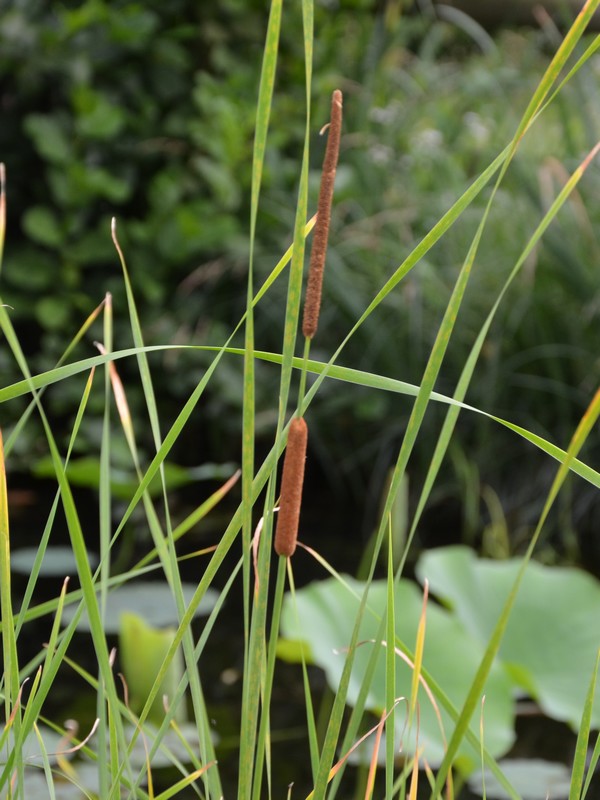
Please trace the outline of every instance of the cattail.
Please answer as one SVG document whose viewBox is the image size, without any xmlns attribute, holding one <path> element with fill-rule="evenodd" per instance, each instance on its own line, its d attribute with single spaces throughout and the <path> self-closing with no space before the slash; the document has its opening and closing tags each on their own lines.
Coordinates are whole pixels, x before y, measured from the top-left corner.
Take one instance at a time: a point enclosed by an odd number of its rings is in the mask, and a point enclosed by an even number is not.
<svg viewBox="0 0 600 800">
<path fill-rule="evenodd" d="M 331 208 L 339 151 L 342 121 L 342 94 L 340 90 L 334 90 L 332 97 L 331 114 L 328 138 L 323 166 L 312 249 L 311 254 L 304 310 L 302 332 L 305 337 L 312 338 L 316 333 L 320 309 L 323 277 L 329 231 Z"/>
<path fill-rule="evenodd" d="M 291 557 L 296 549 L 296 545 L 302 496 L 308 432 L 307 425 L 304 418 L 295 417 L 291 422 L 289 431 L 282 476 L 280 500 L 280 507 L 275 536 L 275 550 L 278 555 L 286 557 Z"/>
</svg>

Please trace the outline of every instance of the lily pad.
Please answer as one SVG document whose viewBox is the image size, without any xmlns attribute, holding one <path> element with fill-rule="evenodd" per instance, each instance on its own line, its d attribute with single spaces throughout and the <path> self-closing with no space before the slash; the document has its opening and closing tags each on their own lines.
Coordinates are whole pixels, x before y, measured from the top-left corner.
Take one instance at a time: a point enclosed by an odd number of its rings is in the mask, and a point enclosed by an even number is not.
<svg viewBox="0 0 600 800">
<path fill-rule="evenodd" d="M 28 737 L 22 752 L 25 763 L 24 787 L 26 800 L 83 800 L 90 797 L 90 792 L 96 796 L 99 791 L 98 764 L 85 758 L 71 761 L 71 755 L 67 756 L 72 780 L 56 768 L 53 772 L 53 786 L 49 788 L 42 766 L 42 757 L 38 737 L 32 732 Z M 191 723 L 185 723 L 178 726 L 178 733 L 170 727 L 161 738 L 160 745 L 151 760 L 151 767 L 155 770 L 179 764 L 191 764 L 190 751 L 197 754 L 200 746 L 197 726 Z M 147 756 L 157 736 L 158 728 L 147 722 L 143 727 L 143 733 L 138 735 L 129 759 L 129 767 L 136 772 L 145 768 Z M 63 738 L 47 726 L 38 725 L 51 765 L 55 765 L 57 761 L 56 753 L 65 747 Z M 135 729 L 131 726 L 125 726 L 126 741 L 131 741 Z M 5 764 L 4 751 L 0 749 L 0 768 Z M 95 735 L 89 744 L 92 748 L 97 739 Z M 0 792 L 0 798 L 4 800 L 5 794 Z"/>
<path fill-rule="evenodd" d="M 29 733 L 22 749 L 20 757 L 25 766 L 24 777 L 24 796 L 29 800 L 84 800 L 88 796 L 64 775 L 57 777 L 56 766 L 58 762 L 58 754 L 62 752 L 62 758 L 72 764 L 70 753 L 64 753 L 65 748 L 69 748 L 62 735 L 43 724 L 38 724 L 38 730 L 43 743 L 43 748 L 50 764 L 54 767 L 53 774 L 53 786 L 51 791 L 48 785 L 43 769 L 43 762 L 42 747 L 34 730 Z M 0 751 L 0 771 L 7 762 L 8 749 L 12 744 L 9 736 L 9 741 Z M 0 737 L 4 732 L 4 728 L 0 727 Z M 0 793 L 2 800 L 6 797 L 5 793 Z"/>
<path fill-rule="evenodd" d="M 344 578 L 351 591 L 335 579 L 314 583 L 296 592 L 294 601 L 289 593 L 285 598 L 282 614 L 282 633 L 286 639 L 297 641 L 296 649 L 285 642 L 280 651 L 293 660 L 298 660 L 299 643 L 303 643 L 309 660 L 324 669 L 330 687 L 335 691 L 339 685 L 346 655 L 342 652 L 350 641 L 359 603 L 352 591 L 360 595 L 365 585 L 350 578 Z M 427 608 L 427 626 L 423 664 L 458 709 L 462 706 L 484 651 L 483 644 L 466 631 L 456 618 L 433 602 Z M 350 705 L 356 704 L 373 646 L 381 650 L 369 689 L 367 708 L 378 714 L 385 708 L 385 647 L 369 643 L 376 635 L 379 621 L 387 606 L 387 588 L 385 582 L 373 582 L 369 595 L 369 610 L 361 623 L 359 641 L 364 642 L 356 651 L 347 700 Z M 485 725 L 486 747 L 495 757 L 504 754 L 513 742 L 514 707 L 510 682 L 502 669 L 494 665 L 485 688 Z M 453 729 L 453 722 L 448 713 L 440 708 L 444 731 L 442 736 L 433 706 L 422 688 L 419 693 L 420 722 L 419 727 L 419 747 L 423 747 L 423 756 L 432 766 L 439 764 L 444 752 L 444 737 L 448 739 Z M 422 594 L 416 585 L 402 580 L 395 590 L 396 634 L 400 640 L 413 650 L 422 606 Z M 401 658 L 396 657 L 396 696 L 410 697 L 412 671 Z M 479 752 L 466 742 L 461 747 L 456 766 L 466 772 L 474 769 L 480 760 Z M 405 707 L 399 704 L 396 713 L 397 738 L 400 743 L 406 719 Z M 404 752 L 415 753 L 414 731 L 402 739 Z M 479 720 L 474 718 L 471 731 L 478 735 Z"/>
<path fill-rule="evenodd" d="M 44 577 L 64 577 L 77 574 L 77 567 L 75 558 L 71 547 L 53 546 L 47 548 L 44 554 L 40 569 L 40 575 Z M 30 547 L 19 549 L 11 552 L 10 563 L 12 572 L 27 575 L 31 573 L 38 551 L 36 547 Z M 88 553 L 88 560 L 93 570 L 98 565 L 98 556 L 93 553 Z"/>
<path fill-rule="evenodd" d="M 138 615 L 148 623 L 156 627 L 170 626 L 178 622 L 177 608 L 170 588 L 167 583 L 135 581 L 121 586 L 108 593 L 107 598 L 104 629 L 106 633 L 118 634 L 121 626 L 121 615 L 125 612 L 130 612 Z M 219 594 L 214 590 L 208 589 L 196 609 L 195 616 L 208 614 L 214 608 Z M 182 587 L 185 604 L 189 604 L 196 590 L 196 585 L 183 583 Z M 76 605 L 65 607 L 62 617 L 62 624 L 67 625 L 75 615 Z M 77 626 L 79 630 L 90 631 L 90 622 L 85 610 Z"/>
<path fill-rule="evenodd" d="M 203 480 L 222 480 L 230 477 L 237 467 L 231 463 L 218 464 L 210 463 L 194 467 L 185 467 L 168 462 L 163 465 L 163 473 L 167 488 L 173 490 Z M 88 456 L 70 460 L 67 469 L 67 476 L 72 486 L 97 488 L 101 478 L 101 468 L 99 459 Z M 111 471 L 111 491 L 115 498 L 128 501 L 139 487 L 139 481 L 132 470 L 112 466 Z M 53 478 L 55 474 L 54 464 L 50 456 L 38 459 L 33 468 L 34 476 L 45 478 Z M 162 491 L 161 477 L 157 474 L 150 483 L 148 491 L 151 496 L 158 496 Z"/>
<path fill-rule="evenodd" d="M 48 756 L 48 760 L 52 764 L 56 762 L 56 753 L 64 748 L 64 741 L 62 736 L 47 726 L 39 724 L 38 728 L 41 735 L 45 750 Z M 26 764 L 33 764 L 41 767 L 43 761 L 42 750 L 37 736 L 35 732 L 31 731 L 27 737 L 21 751 L 21 760 Z M 9 753 L 7 751 L 9 744 L 5 744 L 4 748 L 0 749 L 0 768 L 6 764 Z M 4 728 L 0 726 L 0 737 L 4 732 Z M 9 742 L 11 742 L 10 733 L 8 737 Z"/>
<path fill-rule="evenodd" d="M 90 796 L 69 780 L 53 777 L 53 782 L 52 789 L 49 788 L 45 775 L 41 769 L 32 769 L 30 768 L 25 770 L 24 783 L 24 789 L 26 800 L 87 800 Z M 2 795 L 2 800 L 4 800 L 5 795 Z"/>
<path fill-rule="evenodd" d="M 197 726 L 192 723 L 184 723 L 178 727 L 180 736 L 170 727 L 162 737 L 160 745 L 153 757 L 151 763 L 153 770 L 172 766 L 178 762 L 184 764 L 191 764 L 190 750 L 197 754 L 200 749 L 200 744 Z M 155 741 L 158 729 L 146 722 L 143 729 L 143 735 L 138 735 L 129 758 L 129 764 L 133 770 L 140 770 L 145 767 L 147 755 Z M 125 732 L 129 742 L 133 736 L 134 729 L 127 727 Z M 147 751 L 144 743 L 144 738 L 146 743 Z"/>
<path fill-rule="evenodd" d="M 562 800 L 569 797 L 571 776 L 569 769 L 565 765 L 538 759 L 506 759 L 498 765 L 522 800 Z M 510 796 L 491 773 L 486 770 L 485 775 L 485 795 L 493 800 L 510 800 Z M 484 783 L 480 772 L 474 774 L 468 779 L 469 787 L 475 794 L 482 795 Z"/>
<path fill-rule="evenodd" d="M 514 681 L 534 698 L 547 715 L 578 728 L 600 641 L 598 622 L 600 618 L 600 583 L 591 576 L 576 568 L 550 567 L 532 561 L 527 568 L 501 644 L 499 655 Z M 431 591 L 446 603 L 470 633 L 484 643 L 489 639 L 522 563 L 521 559 L 498 561 L 477 558 L 470 548 L 455 546 L 432 550 L 423 554 L 417 566 L 418 577 L 429 580 Z M 600 707 L 597 694 L 592 721 L 592 727 L 600 727 Z"/>
</svg>

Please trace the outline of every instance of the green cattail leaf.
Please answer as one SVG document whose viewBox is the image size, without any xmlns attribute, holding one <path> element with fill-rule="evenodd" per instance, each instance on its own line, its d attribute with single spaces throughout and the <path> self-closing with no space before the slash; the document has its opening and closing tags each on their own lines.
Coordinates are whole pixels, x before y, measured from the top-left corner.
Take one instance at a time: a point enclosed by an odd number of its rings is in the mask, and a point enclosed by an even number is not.
<svg viewBox="0 0 600 800">
<path fill-rule="evenodd" d="M 600 649 L 598 651 L 585 702 L 582 717 L 580 721 L 571 777 L 569 800 L 579 800 L 582 796 L 584 778 L 586 766 L 589 737 L 593 717 L 596 694 L 596 684 L 598 672 L 600 665 Z"/>
</svg>

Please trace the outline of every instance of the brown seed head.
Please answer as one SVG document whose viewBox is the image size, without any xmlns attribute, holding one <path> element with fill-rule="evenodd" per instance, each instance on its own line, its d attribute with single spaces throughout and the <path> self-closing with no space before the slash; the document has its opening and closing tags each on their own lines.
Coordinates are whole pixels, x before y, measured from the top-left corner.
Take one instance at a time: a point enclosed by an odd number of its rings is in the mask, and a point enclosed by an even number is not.
<svg viewBox="0 0 600 800">
<path fill-rule="evenodd" d="M 291 422 L 289 431 L 282 476 L 280 502 L 274 545 L 277 554 L 289 558 L 295 553 L 297 538 L 302 497 L 308 430 L 304 418 L 295 417 Z"/>
<path fill-rule="evenodd" d="M 316 333 L 320 311 L 323 276 L 327 248 L 331 209 L 339 151 L 342 121 L 342 94 L 340 90 L 335 90 L 332 95 L 331 114 L 328 138 L 323 166 L 314 235 L 310 261 L 305 301 L 302 330 L 305 337 L 312 338 Z"/>
</svg>

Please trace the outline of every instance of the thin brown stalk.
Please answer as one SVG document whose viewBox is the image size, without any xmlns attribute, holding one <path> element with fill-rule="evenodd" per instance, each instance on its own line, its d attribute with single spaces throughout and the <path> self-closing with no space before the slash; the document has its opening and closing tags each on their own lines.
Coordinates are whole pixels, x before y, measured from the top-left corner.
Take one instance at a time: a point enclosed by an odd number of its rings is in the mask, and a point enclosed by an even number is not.
<svg viewBox="0 0 600 800">
<path fill-rule="evenodd" d="M 322 286 L 329 231 L 331 209 L 339 151 L 342 121 L 342 94 L 340 90 L 335 90 L 332 95 L 331 114 L 328 138 L 324 160 L 317 211 L 317 220 L 315 226 L 305 301 L 302 331 L 305 337 L 312 339 L 317 329 L 321 303 Z"/>
<path fill-rule="evenodd" d="M 280 507 L 276 529 L 274 546 L 277 554 L 288 558 L 292 556 L 296 548 L 302 495 L 308 432 L 307 425 L 304 419 L 295 417 L 290 424 L 282 477 Z"/>
</svg>

